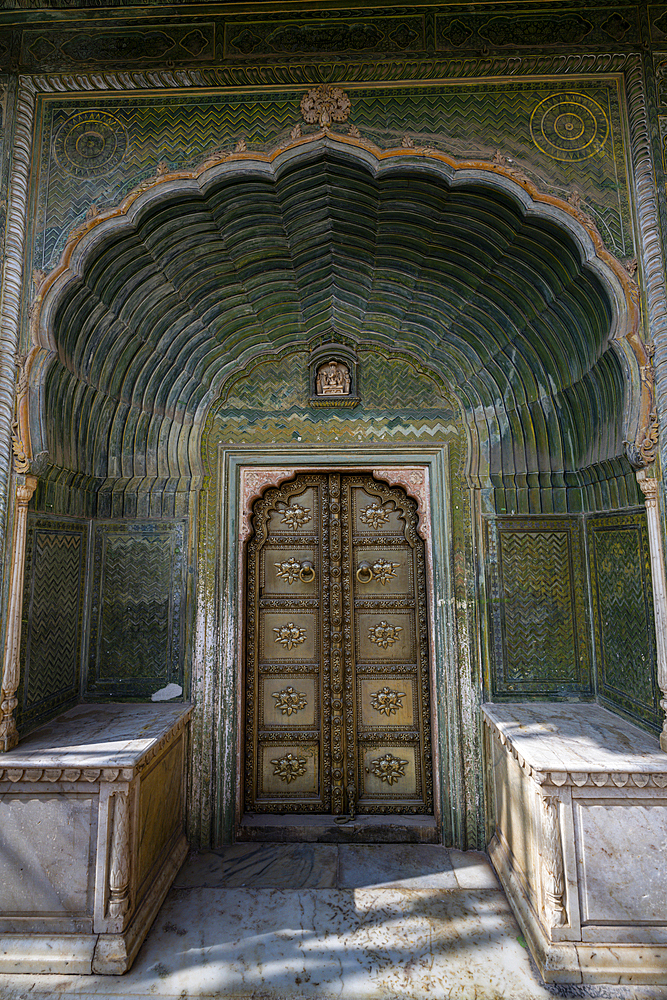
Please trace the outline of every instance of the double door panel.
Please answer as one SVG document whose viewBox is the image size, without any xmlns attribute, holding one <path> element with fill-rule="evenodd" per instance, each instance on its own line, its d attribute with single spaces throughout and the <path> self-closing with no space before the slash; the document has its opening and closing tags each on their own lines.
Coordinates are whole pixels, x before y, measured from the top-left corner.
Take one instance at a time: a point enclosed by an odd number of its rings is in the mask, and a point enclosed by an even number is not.
<svg viewBox="0 0 667 1000">
<path fill-rule="evenodd" d="M 270 488 L 255 505 L 253 516 L 254 533 L 248 545 L 247 639 L 245 689 L 245 809 L 258 812 L 387 813 L 432 813 L 432 786 L 424 547 L 416 529 L 416 504 L 400 488 L 390 488 L 365 475 L 303 474 L 281 488 Z"/>
</svg>

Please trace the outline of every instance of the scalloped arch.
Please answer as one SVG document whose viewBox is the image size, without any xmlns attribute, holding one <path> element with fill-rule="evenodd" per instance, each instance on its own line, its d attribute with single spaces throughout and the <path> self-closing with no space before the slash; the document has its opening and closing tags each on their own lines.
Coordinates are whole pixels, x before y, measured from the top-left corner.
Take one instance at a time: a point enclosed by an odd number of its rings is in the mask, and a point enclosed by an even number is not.
<svg viewBox="0 0 667 1000">
<path fill-rule="evenodd" d="M 409 149 L 387 154 L 351 139 L 319 135 L 265 157 L 241 154 L 206 163 L 195 173 L 168 175 L 134 191 L 118 209 L 94 220 L 67 245 L 61 264 L 40 289 L 33 315 L 30 436 L 32 453 L 48 451 L 52 464 L 93 478 L 188 477 L 201 474 L 201 437 L 207 412 L 220 396 L 226 380 L 258 356 L 327 336 L 340 336 L 408 354 L 443 378 L 462 407 L 471 430 L 470 479 L 481 485 L 523 481 L 534 474 L 553 485 L 563 485 L 568 475 L 623 456 L 623 441 L 641 436 L 642 389 L 637 305 L 627 275 L 565 204 L 544 196 L 493 164 L 456 162 L 441 154 Z"/>
</svg>

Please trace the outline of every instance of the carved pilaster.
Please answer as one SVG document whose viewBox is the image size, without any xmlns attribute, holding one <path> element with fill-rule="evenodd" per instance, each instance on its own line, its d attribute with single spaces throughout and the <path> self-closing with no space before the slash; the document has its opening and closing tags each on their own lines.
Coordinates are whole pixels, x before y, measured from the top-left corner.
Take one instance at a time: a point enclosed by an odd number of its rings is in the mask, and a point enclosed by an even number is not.
<svg viewBox="0 0 667 1000">
<path fill-rule="evenodd" d="M 15 361 L 18 353 L 26 227 L 35 97 L 35 88 L 30 78 L 21 77 L 14 115 L 14 136 L 12 150 L 12 171 L 10 180 L 1 281 L 3 291 L 0 309 L 0 560 L 4 549 L 4 529 L 9 498 L 13 428 L 15 408 Z"/>
<path fill-rule="evenodd" d="M 117 790 L 112 795 L 113 806 L 112 829 L 109 862 L 109 889 L 108 916 L 115 919 L 124 917 L 129 909 L 130 870 L 129 805 L 129 796 L 127 791 Z"/>
<path fill-rule="evenodd" d="M 37 485 L 37 477 L 27 475 L 16 487 L 16 509 L 11 562 L 11 574 L 1 693 L 0 742 L 0 752 L 7 752 L 17 745 L 19 738 L 13 713 L 18 703 L 15 695 L 20 682 L 20 652 L 22 607 L 27 517 L 27 507 Z"/>
<path fill-rule="evenodd" d="M 564 904 L 565 883 L 561 836 L 558 809 L 558 797 L 550 795 L 542 795 L 542 838 L 541 849 L 544 871 L 545 897 L 544 901 L 547 921 L 553 928 L 567 925 L 567 915 Z"/>
<path fill-rule="evenodd" d="M 651 566 L 656 642 L 657 678 L 662 695 L 661 706 L 667 714 L 667 589 L 665 581 L 665 572 L 664 555 L 660 523 L 659 500 L 659 480 L 647 477 L 646 470 L 641 469 L 636 474 L 640 488 L 645 497 Z M 661 749 L 667 753 L 667 716 L 663 721 L 663 730 L 660 736 Z"/>
</svg>

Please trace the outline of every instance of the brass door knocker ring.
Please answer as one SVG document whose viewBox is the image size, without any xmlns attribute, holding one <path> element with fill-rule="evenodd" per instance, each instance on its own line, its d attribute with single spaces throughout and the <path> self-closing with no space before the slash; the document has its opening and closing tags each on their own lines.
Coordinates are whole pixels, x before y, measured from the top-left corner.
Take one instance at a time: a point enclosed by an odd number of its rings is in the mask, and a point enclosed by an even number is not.
<svg viewBox="0 0 667 1000">
<path fill-rule="evenodd" d="M 315 570 L 312 563 L 308 560 L 302 561 L 300 572 L 299 574 L 301 582 L 308 584 L 313 582 L 315 578 Z"/>
<path fill-rule="evenodd" d="M 356 577 L 360 584 L 368 584 L 373 580 L 374 576 L 373 570 L 371 566 L 368 562 L 364 561 L 359 564 L 356 573 Z"/>
</svg>

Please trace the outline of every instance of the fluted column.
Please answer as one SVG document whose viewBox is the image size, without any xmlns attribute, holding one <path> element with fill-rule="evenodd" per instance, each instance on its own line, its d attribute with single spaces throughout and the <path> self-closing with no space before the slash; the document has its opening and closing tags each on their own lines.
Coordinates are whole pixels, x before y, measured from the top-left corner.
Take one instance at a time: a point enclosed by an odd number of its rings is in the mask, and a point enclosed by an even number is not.
<svg viewBox="0 0 667 1000">
<path fill-rule="evenodd" d="M 646 469 L 636 472 L 638 483 L 645 497 L 651 563 L 655 626 L 658 684 L 662 693 L 661 706 L 667 714 L 667 588 L 665 582 L 665 571 L 664 554 L 660 522 L 659 499 L 659 480 L 647 476 Z M 660 736 L 661 749 L 667 753 L 667 717 L 663 721 L 663 730 Z"/>
<path fill-rule="evenodd" d="M 37 477 L 25 474 L 16 486 L 16 505 L 11 562 L 10 586 L 1 693 L 0 742 L 0 752 L 7 752 L 17 745 L 19 737 L 14 714 L 17 703 L 16 694 L 20 679 L 20 654 L 22 607 L 28 505 L 37 485 Z"/>
</svg>

